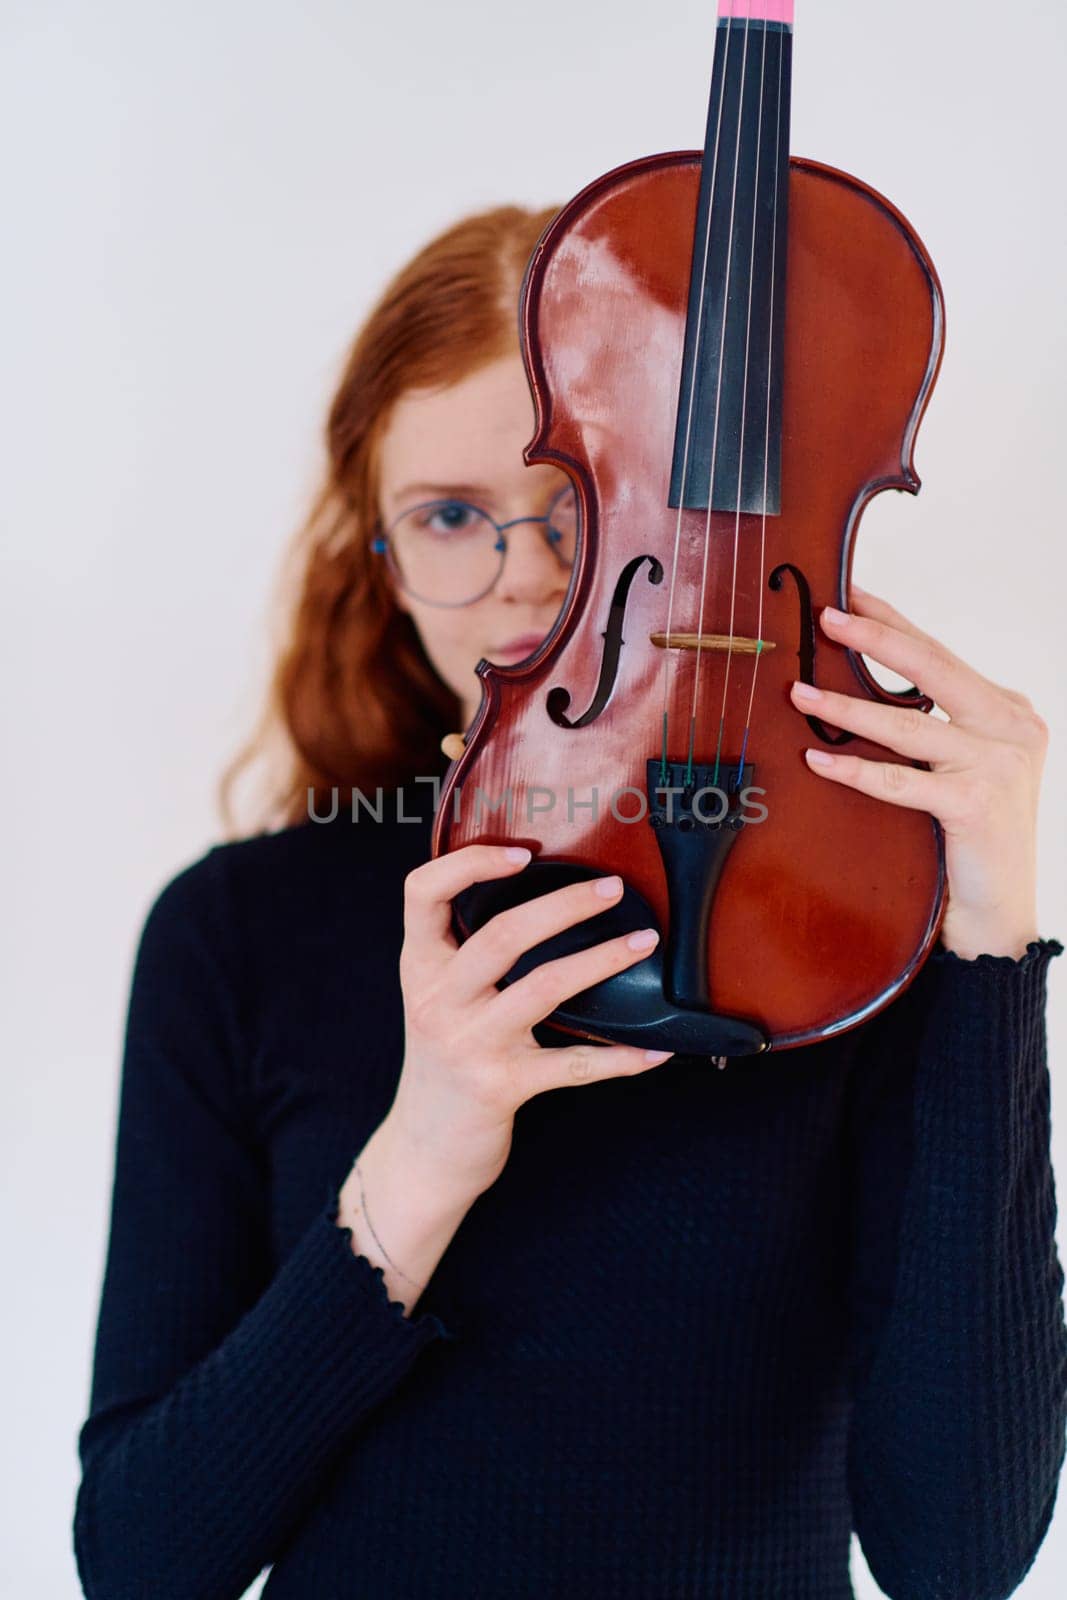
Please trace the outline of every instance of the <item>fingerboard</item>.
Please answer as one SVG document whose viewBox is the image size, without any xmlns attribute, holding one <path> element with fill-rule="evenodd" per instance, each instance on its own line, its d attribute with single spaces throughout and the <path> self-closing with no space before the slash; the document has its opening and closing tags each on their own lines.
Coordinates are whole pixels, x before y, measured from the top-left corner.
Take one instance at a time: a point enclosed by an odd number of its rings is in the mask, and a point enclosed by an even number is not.
<svg viewBox="0 0 1067 1600">
<path fill-rule="evenodd" d="M 778 514 L 781 494 L 781 439 L 793 0 L 721 0 L 697 209 L 669 502 L 672 507 L 707 509 L 717 510 Z"/>
</svg>

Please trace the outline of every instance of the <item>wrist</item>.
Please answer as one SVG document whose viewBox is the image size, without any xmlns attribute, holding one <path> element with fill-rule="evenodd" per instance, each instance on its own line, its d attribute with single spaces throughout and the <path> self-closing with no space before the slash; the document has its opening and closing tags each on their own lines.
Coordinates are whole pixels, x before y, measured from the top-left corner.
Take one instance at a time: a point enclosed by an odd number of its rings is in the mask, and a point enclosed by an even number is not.
<svg viewBox="0 0 1067 1600">
<path fill-rule="evenodd" d="M 453 1130 L 448 1143 L 457 1151 L 455 1160 L 441 1154 L 441 1141 L 421 1131 L 418 1116 L 407 1116 L 399 1095 L 373 1137 L 402 1171 L 418 1172 L 421 1182 L 431 1187 L 436 1195 L 464 1207 L 469 1206 L 499 1178 L 510 1151 L 510 1132 L 477 1130 L 466 1136 Z"/>
<path fill-rule="evenodd" d="M 387 1290 L 409 1315 L 433 1274 L 440 1258 L 476 1196 L 442 1186 L 434 1174 L 423 1169 L 403 1147 L 392 1142 L 392 1130 L 382 1123 L 360 1151 L 338 1193 L 337 1224 L 350 1231 L 353 1253 L 364 1256 L 382 1270 Z"/>
<path fill-rule="evenodd" d="M 358 1163 L 369 1193 L 371 1184 L 395 1207 L 413 1218 L 463 1215 L 483 1190 L 465 1169 L 454 1169 L 438 1161 L 410 1136 L 402 1122 L 391 1112 L 384 1118 L 359 1154 Z M 349 1181 L 355 1181 L 355 1165 Z"/>
<path fill-rule="evenodd" d="M 1011 921 L 1001 918 L 953 918 L 947 915 L 941 932 L 940 941 L 944 948 L 965 960 L 973 960 L 983 954 L 1017 960 L 1024 956 L 1029 944 L 1038 938 L 1036 918 L 1019 918 Z"/>
</svg>

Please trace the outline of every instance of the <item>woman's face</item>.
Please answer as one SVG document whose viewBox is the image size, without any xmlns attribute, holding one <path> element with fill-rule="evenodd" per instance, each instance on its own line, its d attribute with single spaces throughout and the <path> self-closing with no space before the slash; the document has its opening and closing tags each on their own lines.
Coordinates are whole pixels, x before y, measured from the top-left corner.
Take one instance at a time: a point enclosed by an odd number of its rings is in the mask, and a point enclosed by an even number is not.
<svg viewBox="0 0 1067 1600">
<path fill-rule="evenodd" d="M 571 482 L 565 473 L 546 462 L 527 468 L 521 455 L 534 430 L 533 403 L 519 353 L 496 360 L 446 389 L 409 391 L 396 403 L 380 445 L 380 514 L 383 527 L 391 528 L 400 514 L 430 500 L 453 498 L 484 508 L 500 525 L 521 517 L 545 515 L 553 498 Z M 528 656 L 553 626 L 568 588 L 570 573 L 545 538 L 544 524 L 528 522 L 506 530 L 507 553 L 496 585 L 472 603 L 453 607 L 435 606 L 396 589 L 397 604 L 412 617 L 433 668 L 461 699 L 465 727 L 472 721 L 482 695 L 474 669 L 480 657 L 510 665 Z M 465 560 L 461 545 L 454 559 Z"/>
</svg>

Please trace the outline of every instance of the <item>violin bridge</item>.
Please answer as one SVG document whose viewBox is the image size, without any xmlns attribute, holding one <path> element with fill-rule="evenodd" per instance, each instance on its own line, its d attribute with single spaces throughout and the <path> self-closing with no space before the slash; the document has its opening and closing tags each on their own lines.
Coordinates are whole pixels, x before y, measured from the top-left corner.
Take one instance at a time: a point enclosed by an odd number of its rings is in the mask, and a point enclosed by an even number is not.
<svg viewBox="0 0 1067 1600">
<path fill-rule="evenodd" d="M 690 650 L 732 651 L 744 654 L 758 654 L 776 648 L 775 642 L 734 635 L 704 634 L 673 632 L 669 635 L 664 632 L 656 632 L 649 635 L 650 642 L 657 647 Z"/>
</svg>

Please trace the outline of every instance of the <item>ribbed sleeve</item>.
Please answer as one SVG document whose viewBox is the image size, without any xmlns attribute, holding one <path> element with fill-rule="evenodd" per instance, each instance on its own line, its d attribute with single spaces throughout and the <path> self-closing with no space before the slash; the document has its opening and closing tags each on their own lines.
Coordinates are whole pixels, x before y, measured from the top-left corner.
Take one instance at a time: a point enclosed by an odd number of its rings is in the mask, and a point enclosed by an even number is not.
<svg viewBox="0 0 1067 1600">
<path fill-rule="evenodd" d="M 1067 1414 L 1067 1349 L 1062 1296 L 1064 1280 L 1055 1245 L 1056 1202 L 1050 1156 L 1050 1082 L 1046 1056 L 1045 997 L 1048 964 L 1064 948 L 1056 940 L 1038 940 L 1017 960 L 986 955 L 967 961 L 939 946 L 906 994 L 858 1034 L 848 1122 L 852 1208 L 852 1414 L 847 1471 L 855 1526 L 874 1578 L 894 1600 L 1001 1600 L 1013 1593 L 1031 1565 L 1050 1521 L 1064 1452 Z"/>
<path fill-rule="evenodd" d="M 134 968 L 124 1050 L 109 1246 L 98 1320 L 89 1415 L 78 1438 L 83 1473 L 75 1508 L 73 1545 L 88 1600 L 235 1600 L 271 1559 L 362 1421 L 398 1384 L 429 1341 L 454 1337 L 433 1313 L 410 1318 L 389 1297 L 381 1269 L 353 1253 L 351 1232 L 336 1225 L 337 1193 L 324 1176 L 321 1207 L 283 1262 L 269 1261 L 266 1178 L 245 1121 L 240 992 L 210 854 L 168 883 L 147 915 Z"/>
</svg>

